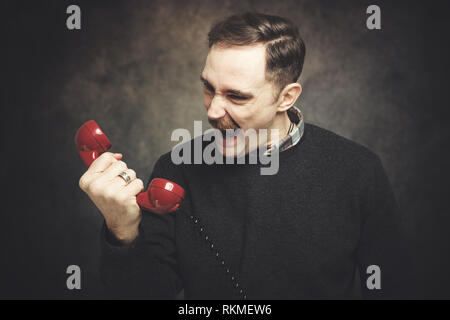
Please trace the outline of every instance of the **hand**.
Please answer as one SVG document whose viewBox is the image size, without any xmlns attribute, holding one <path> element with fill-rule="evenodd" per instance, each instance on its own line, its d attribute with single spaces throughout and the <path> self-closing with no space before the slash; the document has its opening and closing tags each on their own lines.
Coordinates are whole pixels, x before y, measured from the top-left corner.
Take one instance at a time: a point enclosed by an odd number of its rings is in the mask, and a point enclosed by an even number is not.
<svg viewBox="0 0 450 320">
<path fill-rule="evenodd" d="M 91 199 L 103 215 L 108 228 L 115 236 L 120 241 L 125 244 L 131 243 L 138 235 L 138 229 L 142 214 L 140 209 L 136 201 L 136 195 L 140 193 L 144 188 L 143 181 L 136 178 L 136 174 L 134 170 L 128 169 L 126 163 L 121 160 L 123 155 L 105 152 L 95 160 L 79 180 L 79 186 Z M 118 175 L 124 170 L 132 179 L 127 183 Z"/>
</svg>

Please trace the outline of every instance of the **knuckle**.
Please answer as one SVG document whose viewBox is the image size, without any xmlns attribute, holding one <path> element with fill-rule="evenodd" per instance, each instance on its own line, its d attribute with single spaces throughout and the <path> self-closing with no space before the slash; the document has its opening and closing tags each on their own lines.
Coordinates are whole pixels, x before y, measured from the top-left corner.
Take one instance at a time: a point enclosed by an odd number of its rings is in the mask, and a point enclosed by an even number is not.
<svg viewBox="0 0 450 320">
<path fill-rule="evenodd" d="M 99 157 L 106 158 L 113 158 L 113 154 L 110 152 L 105 152 Z"/>
<path fill-rule="evenodd" d="M 117 161 L 117 164 L 116 164 L 119 168 L 124 170 L 127 169 L 127 166 L 125 162 L 121 160 Z"/>
<path fill-rule="evenodd" d="M 104 152 L 96 159 L 95 159 L 93 163 L 109 163 L 113 161 L 114 161 L 114 157 L 113 157 L 112 153 L 108 152 Z"/>
<path fill-rule="evenodd" d="M 141 189 L 145 188 L 144 187 L 144 184 L 142 180 L 138 178 L 137 180 L 136 178 L 136 182 Z"/>
<path fill-rule="evenodd" d="M 101 155 L 102 157 L 103 155 L 104 162 L 107 163 L 113 163 L 117 161 L 118 160 L 114 157 L 113 153 L 109 152 L 106 152 Z"/>
<path fill-rule="evenodd" d="M 87 188 L 87 184 L 86 177 L 83 175 L 79 180 L 79 184 L 80 190 L 81 188 L 84 192 Z"/>
</svg>

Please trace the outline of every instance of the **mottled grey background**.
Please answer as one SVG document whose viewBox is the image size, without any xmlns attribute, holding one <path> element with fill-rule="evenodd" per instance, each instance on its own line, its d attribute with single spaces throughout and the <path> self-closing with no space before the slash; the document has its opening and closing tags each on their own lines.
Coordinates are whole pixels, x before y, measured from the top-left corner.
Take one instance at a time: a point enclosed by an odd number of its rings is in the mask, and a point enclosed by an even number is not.
<svg viewBox="0 0 450 320">
<path fill-rule="evenodd" d="M 1 3 L 3 40 L 2 95 L 2 185 L 4 206 L 1 215 L 0 298 L 100 298 L 105 296 L 98 279 L 99 231 L 102 220 L 96 209 L 78 187 L 78 180 L 85 169 L 74 147 L 73 137 L 78 127 L 86 120 L 95 119 L 109 136 L 115 151 L 124 153 L 124 159 L 143 179 L 147 178 L 156 159 L 174 145 L 170 140 L 171 132 L 180 126 L 192 130 L 194 120 L 204 120 L 204 128 L 208 127 L 199 78 L 208 49 L 206 35 L 213 22 L 228 15 L 248 10 L 284 16 L 298 24 L 307 49 L 304 71 L 299 81 L 304 89 L 298 103 L 308 121 L 361 143 L 380 155 L 394 187 L 417 271 L 417 296 L 427 298 L 449 298 L 450 238 L 446 233 L 450 225 L 448 195 L 449 132 L 447 128 L 448 38 L 445 13 L 450 8 L 446 1 L 376 1 L 381 8 L 382 30 L 370 31 L 365 26 L 368 1 L 230 1 L 11 1 Z M 82 268 L 82 290 L 76 292 L 65 289 L 65 267 L 75 263 Z M 70 31 L 65 28 L 66 6 L 77 3 L 82 9 L 82 31 Z"/>
</svg>

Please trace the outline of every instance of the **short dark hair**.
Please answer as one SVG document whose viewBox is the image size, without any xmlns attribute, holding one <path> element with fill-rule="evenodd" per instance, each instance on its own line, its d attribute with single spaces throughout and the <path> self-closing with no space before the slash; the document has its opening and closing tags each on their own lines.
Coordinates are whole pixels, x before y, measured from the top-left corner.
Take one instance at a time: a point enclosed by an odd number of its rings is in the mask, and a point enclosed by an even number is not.
<svg viewBox="0 0 450 320">
<path fill-rule="evenodd" d="M 209 49 L 214 45 L 223 46 L 241 46 L 261 43 L 266 45 L 266 79 L 273 82 L 281 91 L 287 84 L 297 81 L 302 71 L 305 54 L 305 45 L 299 33 L 297 26 L 287 19 L 278 16 L 274 16 L 257 13 L 247 12 L 242 14 L 233 15 L 219 22 L 212 27 L 208 35 Z"/>
</svg>

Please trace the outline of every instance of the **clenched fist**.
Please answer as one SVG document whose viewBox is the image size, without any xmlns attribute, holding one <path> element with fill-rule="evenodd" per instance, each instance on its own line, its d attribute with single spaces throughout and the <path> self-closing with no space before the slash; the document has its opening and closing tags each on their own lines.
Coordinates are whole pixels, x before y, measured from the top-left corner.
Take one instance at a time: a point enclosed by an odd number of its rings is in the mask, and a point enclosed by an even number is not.
<svg viewBox="0 0 450 320">
<path fill-rule="evenodd" d="M 126 163 L 121 160 L 123 155 L 105 152 L 95 160 L 79 180 L 79 186 L 91 199 L 103 215 L 108 228 L 116 237 L 120 241 L 125 244 L 131 243 L 138 235 L 138 229 L 142 214 L 136 200 L 136 195 L 140 193 L 144 188 L 143 181 L 136 178 L 136 174 L 134 170 L 128 169 Z M 132 178 L 127 183 L 119 174 L 125 172 Z"/>
</svg>

